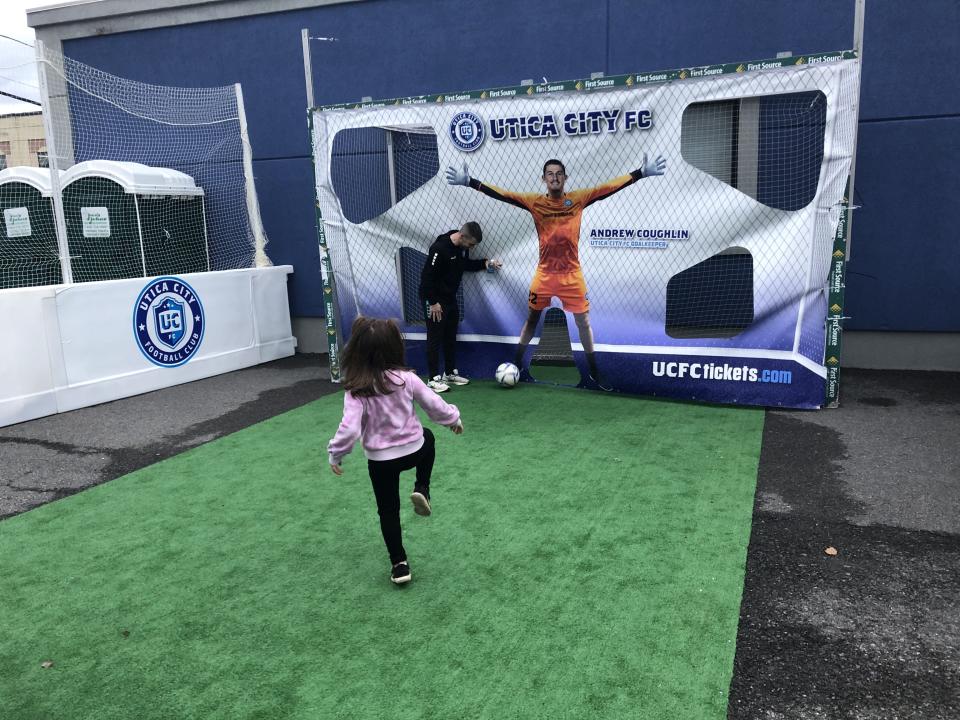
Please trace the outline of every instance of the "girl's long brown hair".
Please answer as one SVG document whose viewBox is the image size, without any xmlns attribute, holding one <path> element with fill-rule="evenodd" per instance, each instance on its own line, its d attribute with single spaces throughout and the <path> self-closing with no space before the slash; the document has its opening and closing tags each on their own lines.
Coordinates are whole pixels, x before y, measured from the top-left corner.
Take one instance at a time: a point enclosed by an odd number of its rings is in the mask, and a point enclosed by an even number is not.
<svg viewBox="0 0 960 720">
<path fill-rule="evenodd" d="M 367 397 L 392 393 L 399 384 L 390 380 L 386 373 L 390 370 L 410 370 L 405 364 L 405 355 L 403 339 L 398 326 L 393 320 L 372 318 L 358 316 L 352 325 L 350 338 L 342 352 L 342 365 L 344 372 L 343 388 L 358 397 Z"/>
</svg>

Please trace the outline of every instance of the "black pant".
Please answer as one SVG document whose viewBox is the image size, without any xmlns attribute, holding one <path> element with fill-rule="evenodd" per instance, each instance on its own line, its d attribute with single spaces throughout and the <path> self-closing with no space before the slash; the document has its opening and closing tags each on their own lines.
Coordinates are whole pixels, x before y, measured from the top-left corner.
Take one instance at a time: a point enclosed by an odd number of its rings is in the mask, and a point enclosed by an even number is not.
<svg viewBox="0 0 960 720">
<path fill-rule="evenodd" d="M 459 308 L 456 302 L 448 304 L 441 304 L 442 310 L 442 316 L 440 321 L 431 321 L 428 304 L 426 308 L 427 317 L 426 321 L 427 337 L 427 356 L 430 379 L 440 374 L 439 354 L 442 347 L 445 364 L 445 372 L 452 373 L 456 366 L 456 338 L 459 321 Z"/>
<path fill-rule="evenodd" d="M 406 560 L 406 554 L 403 547 L 401 535 L 399 486 L 400 472 L 416 467 L 415 488 L 428 490 L 435 458 L 435 439 L 430 429 L 424 427 L 424 444 L 418 451 L 395 459 L 383 461 L 368 460 L 368 468 L 377 504 L 382 534 L 390 556 L 391 563 L 395 564 Z"/>
</svg>

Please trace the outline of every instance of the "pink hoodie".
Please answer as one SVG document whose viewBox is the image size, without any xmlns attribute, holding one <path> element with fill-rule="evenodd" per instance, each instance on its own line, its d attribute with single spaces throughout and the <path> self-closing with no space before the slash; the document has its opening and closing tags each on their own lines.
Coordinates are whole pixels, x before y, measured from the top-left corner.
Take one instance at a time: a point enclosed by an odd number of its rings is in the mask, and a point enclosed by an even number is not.
<svg viewBox="0 0 960 720">
<path fill-rule="evenodd" d="M 345 393 L 343 418 L 335 435 L 328 444 L 329 463 L 338 466 L 345 455 L 351 452 L 356 441 L 361 438 L 365 454 L 368 459 L 380 461 L 394 459 L 416 452 L 423 444 L 423 428 L 414 411 L 414 399 L 423 408 L 431 419 L 441 425 L 452 427 L 460 424 L 460 413 L 456 406 L 445 402 L 412 371 L 388 371 L 388 378 L 398 385 L 391 394 L 366 397 L 354 397 L 350 391 Z"/>
</svg>

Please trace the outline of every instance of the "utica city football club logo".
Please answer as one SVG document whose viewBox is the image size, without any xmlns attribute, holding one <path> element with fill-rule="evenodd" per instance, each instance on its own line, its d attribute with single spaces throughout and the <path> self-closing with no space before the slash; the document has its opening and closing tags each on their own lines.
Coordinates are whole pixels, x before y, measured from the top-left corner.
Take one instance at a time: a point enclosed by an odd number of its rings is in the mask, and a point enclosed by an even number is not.
<svg viewBox="0 0 960 720">
<path fill-rule="evenodd" d="M 135 304 L 133 318 L 135 339 L 142 354 L 151 362 L 162 367 L 172 368 L 185 364 L 193 357 L 202 342 L 204 331 L 204 311 L 200 300 L 191 286 L 178 277 L 161 277 L 153 280 L 142 289 Z"/>
<path fill-rule="evenodd" d="M 456 114 L 452 119 L 450 125 L 450 137 L 454 144 L 464 152 L 471 152 L 480 147 L 484 140 L 485 134 L 483 123 L 479 117 L 472 112 L 464 111 Z"/>
</svg>

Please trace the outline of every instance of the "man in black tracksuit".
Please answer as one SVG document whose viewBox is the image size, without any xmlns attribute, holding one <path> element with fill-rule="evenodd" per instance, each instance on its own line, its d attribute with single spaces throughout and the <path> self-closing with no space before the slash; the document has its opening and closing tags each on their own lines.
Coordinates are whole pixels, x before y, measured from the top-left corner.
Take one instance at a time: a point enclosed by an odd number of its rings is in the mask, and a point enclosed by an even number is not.
<svg viewBox="0 0 960 720">
<path fill-rule="evenodd" d="M 429 370 L 428 386 L 437 393 L 448 391 L 449 384 L 466 385 L 469 380 L 459 374 L 456 368 L 455 349 L 456 337 L 460 316 L 456 297 L 464 271 L 476 272 L 485 269 L 492 270 L 501 266 L 498 260 L 474 259 L 469 258 L 469 251 L 482 240 L 482 230 L 477 222 L 467 222 L 459 231 L 451 231 L 437 237 L 430 248 L 428 257 L 421 275 L 419 294 L 426 305 L 427 355 Z M 445 373 L 441 376 L 439 360 L 441 347 L 444 355 Z"/>
</svg>

